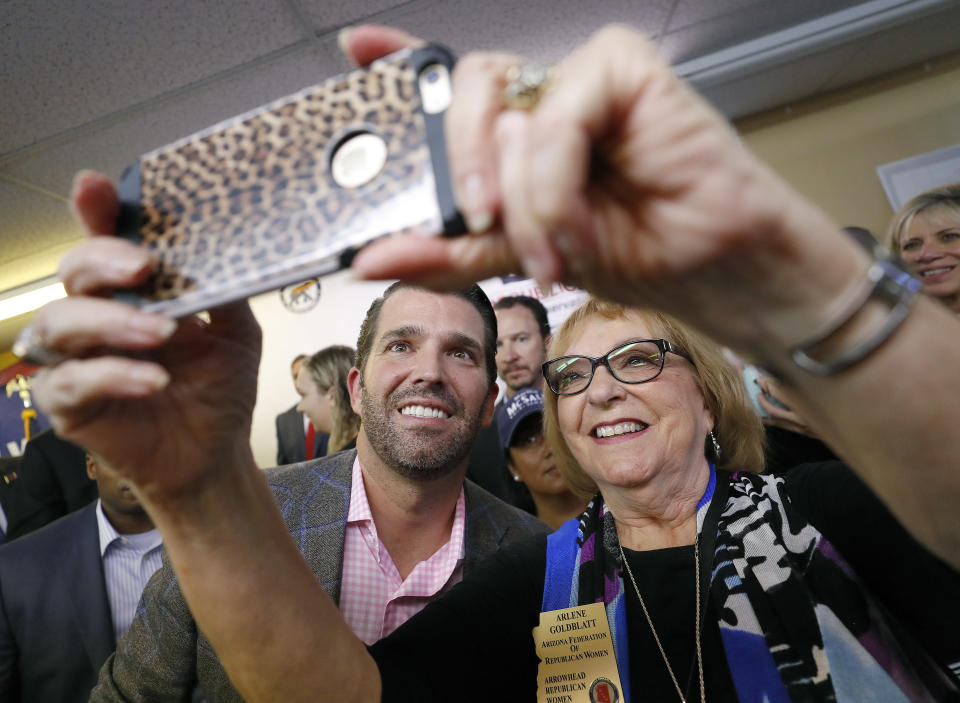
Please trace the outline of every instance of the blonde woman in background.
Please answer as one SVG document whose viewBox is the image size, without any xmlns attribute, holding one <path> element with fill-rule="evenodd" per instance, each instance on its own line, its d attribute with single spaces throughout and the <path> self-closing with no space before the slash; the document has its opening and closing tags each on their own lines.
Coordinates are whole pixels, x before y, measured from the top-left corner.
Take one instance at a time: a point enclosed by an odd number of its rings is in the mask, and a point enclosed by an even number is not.
<svg viewBox="0 0 960 703">
<path fill-rule="evenodd" d="M 334 345 L 323 349 L 306 359 L 300 367 L 295 384 L 302 397 L 296 408 L 308 417 L 316 432 L 330 434 L 327 453 L 331 455 L 345 449 L 354 447 L 360 426 L 360 417 L 352 410 L 347 383 L 347 375 L 352 367 L 355 352 L 351 347 Z"/>
<path fill-rule="evenodd" d="M 887 244 L 891 250 L 898 253 L 922 283 L 924 292 L 928 295 L 939 299 L 956 314 L 960 314 L 960 182 L 941 186 L 917 195 L 905 204 L 892 220 L 887 235 Z"/>
</svg>

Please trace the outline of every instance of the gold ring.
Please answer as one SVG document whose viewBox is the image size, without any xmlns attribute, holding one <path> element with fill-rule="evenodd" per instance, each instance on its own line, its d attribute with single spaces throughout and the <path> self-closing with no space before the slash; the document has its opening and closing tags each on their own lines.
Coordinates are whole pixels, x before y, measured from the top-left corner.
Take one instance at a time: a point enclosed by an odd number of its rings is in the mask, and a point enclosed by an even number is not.
<svg viewBox="0 0 960 703">
<path fill-rule="evenodd" d="M 530 110 L 534 108 L 549 88 L 553 73 L 552 67 L 534 63 L 526 63 L 512 66 L 506 71 L 506 84 L 503 91 L 503 103 L 509 109 Z"/>
<path fill-rule="evenodd" d="M 42 336 L 32 324 L 27 324 L 19 333 L 12 347 L 13 353 L 23 361 L 38 366 L 52 366 L 66 360 L 69 356 L 50 348 Z"/>
</svg>

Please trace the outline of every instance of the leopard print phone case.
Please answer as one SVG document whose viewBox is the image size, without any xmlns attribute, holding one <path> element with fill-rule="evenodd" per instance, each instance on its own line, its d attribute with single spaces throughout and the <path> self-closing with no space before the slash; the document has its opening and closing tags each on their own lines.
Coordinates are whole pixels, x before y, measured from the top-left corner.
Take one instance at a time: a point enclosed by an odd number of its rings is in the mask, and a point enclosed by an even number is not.
<svg viewBox="0 0 960 703">
<path fill-rule="evenodd" d="M 150 311 L 184 315 L 341 269 L 361 245 L 389 233 L 412 232 L 428 235 L 461 233 L 465 229 L 453 202 L 446 165 L 441 113 L 424 111 L 420 91 L 420 73 L 441 66 L 452 70 L 453 58 L 447 50 L 433 44 L 423 49 L 399 51 L 355 72 L 340 76 L 219 124 L 147 154 L 125 172 L 118 186 L 121 204 L 117 233 L 150 250 L 159 261 L 150 280 L 138 290 L 118 291 L 116 296 Z M 368 183 L 344 186 L 335 176 L 334 158 L 341 146 L 360 134 L 373 136 L 384 164 Z"/>
</svg>

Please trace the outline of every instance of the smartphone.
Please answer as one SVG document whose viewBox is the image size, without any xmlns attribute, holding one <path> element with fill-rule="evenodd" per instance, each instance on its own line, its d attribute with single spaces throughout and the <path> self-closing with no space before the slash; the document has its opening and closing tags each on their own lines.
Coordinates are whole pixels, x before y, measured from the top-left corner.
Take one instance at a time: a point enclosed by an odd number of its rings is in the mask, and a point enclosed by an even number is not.
<svg viewBox="0 0 960 703">
<path fill-rule="evenodd" d="M 790 409 L 775 398 L 768 395 L 764 394 L 757 381 L 765 375 L 756 366 L 749 364 L 743 364 L 742 374 L 749 398 L 754 409 L 761 418 L 765 418 L 769 416 L 768 412 L 759 402 L 758 397 L 762 395 L 775 406 L 785 409 Z"/>
<path fill-rule="evenodd" d="M 382 236 L 402 232 L 455 235 L 466 231 L 452 194 L 443 133 L 443 117 L 451 98 L 452 53 L 438 45 L 393 53 L 364 68 L 339 76 L 218 124 L 146 154 L 126 169 L 117 186 L 121 206 L 117 224 L 118 234 L 150 250 L 160 262 L 148 282 L 138 289 L 117 291 L 116 297 L 148 310 L 179 317 L 346 268 L 358 248 Z"/>
</svg>

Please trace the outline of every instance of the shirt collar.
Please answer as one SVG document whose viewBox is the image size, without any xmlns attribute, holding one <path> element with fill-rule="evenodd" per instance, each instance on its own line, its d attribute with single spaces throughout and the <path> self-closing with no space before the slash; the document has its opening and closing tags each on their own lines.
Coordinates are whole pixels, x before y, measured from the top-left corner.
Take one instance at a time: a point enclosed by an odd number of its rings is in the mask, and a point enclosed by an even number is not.
<svg viewBox="0 0 960 703">
<path fill-rule="evenodd" d="M 358 455 L 352 466 L 352 482 L 350 500 L 347 517 L 347 524 L 366 523 L 376 536 L 376 526 L 373 519 L 365 489 L 362 471 Z M 462 484 L 455 509 L 454 524 L 451 533 L 451 541 L 458 545 L 457 554 L 459 559 L 463 559 L 465 555 L 465 494 Z"/>
<path fill-rule="evenodd" d="M 96 514 L 97 518 L 101 557 L 103 557 L 110 545 L 119 540 L 124 540 L 124 536 L 117 532 L 106 516 L 102 508 L 102 500 L 98 498 L 96 506 Z M 144 552 L 149 551 L 162 545 L 162 538 L 158 530 L 155 528 L 149 532 L 138 534 L 137 537 L 141 537 L 145 547 Z"/>
<path fill-rule="evenodd" d="M 115 529 L 105 515 L 102 508 L 102 500 L 97 498 L 96 512 L 98 527 L 101 558 L 107 549 L 115 540 L 120 539 L 120 535 Z"/>
<path fill-rule="evenodd" d="M 372 522 L 372 515 L 366 494 L 362 471 L 358 455 L 353 463 L 350 501 L 347 518 L 347 524 L 363 522 L 368 521 Z"/>
</svg>

